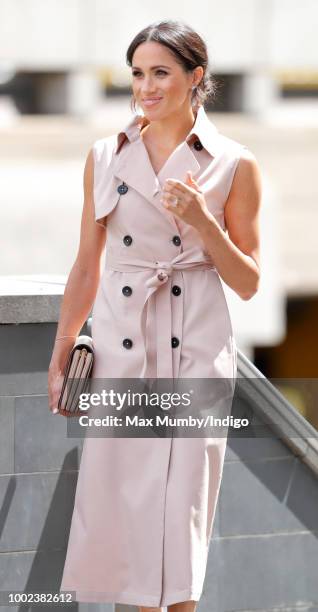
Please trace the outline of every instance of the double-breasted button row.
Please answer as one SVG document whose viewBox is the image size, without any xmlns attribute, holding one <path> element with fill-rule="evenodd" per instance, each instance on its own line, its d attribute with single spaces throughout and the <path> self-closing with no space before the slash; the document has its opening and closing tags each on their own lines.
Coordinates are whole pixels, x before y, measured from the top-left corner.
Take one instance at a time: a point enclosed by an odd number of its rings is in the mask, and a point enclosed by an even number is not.
<svg viewBox="0 0 318 612">
<path fill-rule="evenodd" d="M 133 240 L 131 236 L 130 235 L 126 235 L 123 237 L 123 241 L 125 245 L 125 246 L 129 246 L 132 244 Z M 174 235 L 176 236 L 173 236 L 172 241 L 176 247 L 181 245 L 181 240 L 179 236 L 178 235 Z"/>
<path fill-rule="evenodd" d="M 129 286 L 125 286 L 122 288 L 122 292 L 124 296 L 128 297 L 132 295 L 132 288 Z M 178 296 L 181 294 L 181 289 L 178 285 L 174 285 L 171 290 L 173 294 L 173 295 Z"/>
<path fill-rule="evenodd" d="M 133 341 L 129 338 L 125 338 L 123 341 L 123 346 L 127 349 L 131 349 L 133 345 Z M 171 340 L 171 344 L 172 348 L 175 348 L 179 346 L 179 339 L 176 337 L 172 337 Z"/>
</svg>

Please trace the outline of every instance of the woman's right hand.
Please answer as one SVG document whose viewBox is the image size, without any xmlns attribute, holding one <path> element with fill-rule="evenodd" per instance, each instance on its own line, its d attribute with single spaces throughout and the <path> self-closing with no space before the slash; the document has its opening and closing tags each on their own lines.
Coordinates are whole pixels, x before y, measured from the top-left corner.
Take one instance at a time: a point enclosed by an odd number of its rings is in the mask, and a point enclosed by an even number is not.
<svg viewBox="0 0 318 612">
<path fill-rule="evenodd" d="M 66 366 L 70 351 L 74 345 L 75 336 L 74 338 L 66 338 L 56 342 L 55 343 L 48 371 L 48 401 L 50 410 L 54 414 L 58 413 L 63 414 L 63 412 L 58 409 L 58 403 L 63 383 Z"/>
<path fill-rule="evenodd" d="M 57 414 L 59 411 L 58 407 L 58 403 L 64 379 L 64 375 L 60 368 L 53 362 L 51 362 L 48 372 L 48 401 L 50 410 L 53 414 Z"/>
</svg>

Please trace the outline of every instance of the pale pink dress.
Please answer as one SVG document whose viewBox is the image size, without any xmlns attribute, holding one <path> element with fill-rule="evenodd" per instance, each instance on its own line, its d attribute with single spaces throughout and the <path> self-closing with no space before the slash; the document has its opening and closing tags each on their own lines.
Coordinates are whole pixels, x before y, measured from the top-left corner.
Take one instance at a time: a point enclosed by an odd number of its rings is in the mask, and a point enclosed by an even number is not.
<svg viewBox="0 0 318 612">
<path fill-rule="evenodd" d="M 237 370 L 237 351 L 228 306 L 219 276 L 197 231 L 165 209 L 160 202 L 160 190 L 166 178 L 185 180 L 187 170 L 191 170 L 194 178 L 202 189 L 209 209 L 225 232 L 224 207 L 244 145 L 219 133 L 201 106 L 193 127 L 186 140 L 177 147 L 156 177 L 140 133 L 145 118 L 137 115 L 121 133 L 94 142 L 94 193 L 96 222 L 103 226 L 107 215 L 106 261 L 93 309 L 92 332 L 96 358 L 93 374 L 96 378 L 138 378 L 144 376 L 163 378 L 227 378 L 234 383 Z M 199 600 L 204 582 L 208 552 L 221 481 L 227 438 L 87 438 L 84 442 L 61 590 L 75 590 L 78 602 L 112 602 L 144 606 L 163 606 L 187 600 Z M 130 349 L 123 345 L 124 339 L 133 341 Z M 123 295 L 122 288 L 127 286 L 131 295 Z M 165 273 L 163 282 L 157 277 L 160 271 Z M 172 336 L 180 342 L 172 348 Z M 180 287 L 176 294 L 171 291 L 174 286 Z"/>
</svg>

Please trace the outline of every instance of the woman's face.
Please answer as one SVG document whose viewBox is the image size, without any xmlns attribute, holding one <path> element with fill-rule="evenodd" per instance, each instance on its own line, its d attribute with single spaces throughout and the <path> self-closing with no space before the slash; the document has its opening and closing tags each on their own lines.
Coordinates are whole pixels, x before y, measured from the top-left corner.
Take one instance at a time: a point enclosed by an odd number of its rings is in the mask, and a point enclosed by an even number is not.
<svg viewBox="0 0 318 612">
<path fill-rule="evenodd" d="M 135 50 L 132 61 L 132 89 L 136 102 L 142 109 L 145 115 L 151 120 L 157 120 L 165 117 L 170 114 L 180 110 L 190 104 L 191 96 L 191 90 L 194 83 L 194 76 L 192 72 L 186 73 L 183 68 L 176 60 L 172 52 L 167 47 L 156 42 L 151 41 L 140 44 Z"/>
</svg>

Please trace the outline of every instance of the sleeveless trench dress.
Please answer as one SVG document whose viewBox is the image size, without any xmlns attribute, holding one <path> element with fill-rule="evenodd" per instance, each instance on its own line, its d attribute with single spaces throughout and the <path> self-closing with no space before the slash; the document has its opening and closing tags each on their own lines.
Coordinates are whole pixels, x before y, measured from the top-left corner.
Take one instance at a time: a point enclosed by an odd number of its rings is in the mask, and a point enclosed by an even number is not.
<svg viewBox="0 0 318 612">
<path fill-rule="evenodd" d="M 197 231 L 165 209 L 160 202 L 160 192 L 166 178 L 184 180 L 188 169 L 203 191 L 210 212 L 225 232 L 224 207 L 244 145 L 220 134 L 201 105 L 197 112 L 194 125 L 187 137 L 173 152 L 156 176 L 139 132 L 148 119 L 137 114 L 120 133 L 98 140 L 93 144 L 95 221 L 107 229 L 105 268 L 102 273 L 92 312 L 92 334 L 96 357 L 92 378 L 164 378 L 227 379 L 233 382 L 237 372 L 237 350 L 229 311 L 220 278 Z M 66 557 L 60 590 L 75 590 L 78 602 L 113 602 L 133 605 L 158 607 L 189 600 L 199 600 L 203 589 L 209 547 L 221 481 L 227 440 L 223 437 L 139 438 L 85 438 L 83 446 Z"/>
</svg>

